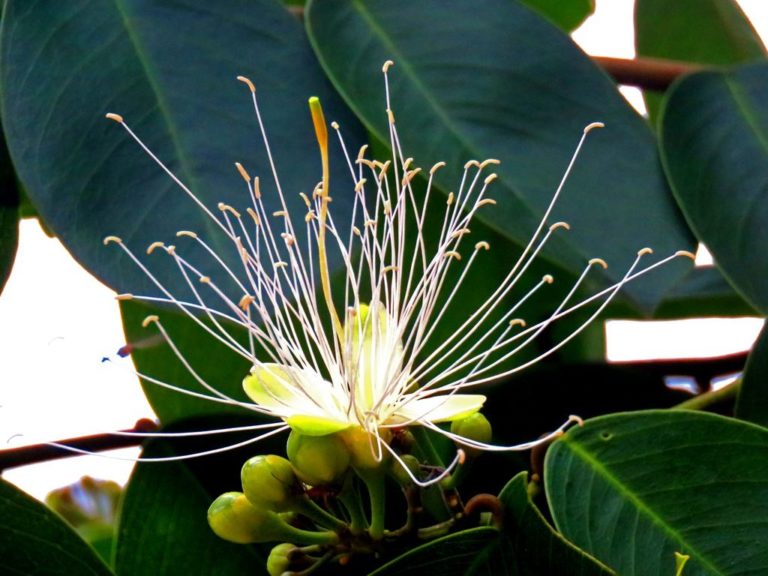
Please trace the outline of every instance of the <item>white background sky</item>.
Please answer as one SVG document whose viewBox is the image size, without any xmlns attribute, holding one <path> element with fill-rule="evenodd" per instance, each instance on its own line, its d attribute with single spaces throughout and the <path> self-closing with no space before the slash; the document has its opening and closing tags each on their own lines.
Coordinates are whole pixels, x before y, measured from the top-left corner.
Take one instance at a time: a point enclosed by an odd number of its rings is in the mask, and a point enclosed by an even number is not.
<svg viewBox="0 0 768 576">
<path fill-rule="evenodd" d="M 153 416 L 128 363 L 103 363 L 101 358 L 114 356 L 124 339 L 113 292 L 107 289 L 76 264 L 57 240 L 45 237 L 35 221 L 22 221 L 20 244 L 13 272 L 0 301 L 0 445 L 17 433 L 25 436 L 12 439 L 11 446 L 131 427 L 138 418 Z M 654 323 L 611 322 L 608 329 L 610 358 L 618 360 L 635 358 L 709 356 L 749 349 L 762 323 L 754 319 Z M 39 498 L 55 487 L 75 482 L 82 474 L 125 481 L 133 465 L 96 457 L 77 457 L 7 471 L 3 476 Z M 597 0 L 597 11 L 574 36 L 589 54 L 624 57 L 633 57 L 632 0 Z M 764 0 L 738 0 L 764 39 L 768 38 L 768 3 Z M 627 95 L 632 102 L 640 102 L 638 91 L 628 90 Z M 121 455 L 136 456 L 136 448 L 115 452 Z"/>
</svg>

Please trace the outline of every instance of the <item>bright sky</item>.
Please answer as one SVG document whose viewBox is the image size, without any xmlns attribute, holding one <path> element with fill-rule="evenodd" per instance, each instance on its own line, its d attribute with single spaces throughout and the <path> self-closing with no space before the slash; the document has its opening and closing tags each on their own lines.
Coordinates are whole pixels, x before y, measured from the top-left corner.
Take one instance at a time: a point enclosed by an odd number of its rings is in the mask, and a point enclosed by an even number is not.
<svg viewBox="0 0 768 576">
<path fill-rule="evenodd" d="M 102 363 L 102 357 L 112 357 L 124 341 L 114 294 L 76 264 L 57 240 L 45 237 L 35 220 L 21 222 L 20 245 L 12 275 L 0 299 L 0 383 L 0 443 L 17 434 L 10 444 L 16 446 L 42 439 L 51 440 L 129 427 L 138 419 L 153 416 L 128 363 Z M 608 328 L 609 357 L 616 359 L 715 355 L 749 349 L 762 323 L 754 319 L 652 323 L 611 322 Z M 74 482 L 84 474 L 126 482 L 132 464 L 95 457 L 77 457 L 11 470 L 2 475 L 40 499 L 51 489 Z M 632 0 L 598 0 L 596 13 L 574 36 L 589 54 L 625 57 L 633 57 Z M 764 0 L 739 0 L 763 38 L 768 38 L 768 6 Z M 637 90 L 626 90 L 627 97 L 634 103 L 641 102 Z M 128 456 L 139 454 L 135 448 L 116 452 Z"/>
</svg>

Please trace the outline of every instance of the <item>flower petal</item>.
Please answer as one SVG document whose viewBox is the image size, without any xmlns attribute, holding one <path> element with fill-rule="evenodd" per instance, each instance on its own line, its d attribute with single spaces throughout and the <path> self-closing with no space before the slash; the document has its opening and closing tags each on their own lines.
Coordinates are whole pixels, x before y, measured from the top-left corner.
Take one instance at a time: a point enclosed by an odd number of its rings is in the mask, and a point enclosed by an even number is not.
<svg viewBox="0 0 768 576">
<path fill-rule="evenodd" d="M 323 436 L 335 433 L 346 429 L 353 425 L 349 422 L 318 416 L 304 415 L 297 415 L 286 418 L 286 423 L 294 430 L 304 435 L 311 436 Z"/>
<path fill-rule="evenodd" d="M 289 420 L 297 419 L 297 424 L 306 420 L 308 428 L 312 427 L 311 421 L 318 423 L 324 421 L 327 429 L 333 421 L 337 430 L 348 427 L 349 423 L 340 409 L 336 396 L 329 383 L 323 380 L 321 376 L 308 370 L 300 370 L 273 363 L 266 363 L 254 367 L 251 372 L 243 381 L 243 388 L 250 399 L 261 407 L 269 409 L 276 415 Z M 331 432 L 315 433 L 314 436 Z"/>
<path fill-rule="evenodd" d="M 434 423 L 458 420 L 466 417 L 480 410 L 487 398 L 483 395 L 454 394 L 450 395 L 446 394 L 413 400 L 399 407 L 391 418 L 397 421 L 415 421 L 423 419 Z"/>
</svg>

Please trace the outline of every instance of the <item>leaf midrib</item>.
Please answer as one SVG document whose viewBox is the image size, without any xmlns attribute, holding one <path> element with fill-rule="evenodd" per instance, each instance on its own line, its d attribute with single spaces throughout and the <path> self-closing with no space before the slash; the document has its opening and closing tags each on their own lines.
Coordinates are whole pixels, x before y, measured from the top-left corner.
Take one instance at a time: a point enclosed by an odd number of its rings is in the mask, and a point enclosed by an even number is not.
<svg viewBox="0 0 768 576">
<path fill-rule="evenodd" d="M 640 498 L 617 476 L 609 471 L 607 467 L 583 447 L 566 436 L 561 441 L 571 449 L 575 456 L 580 457 L 593 471 L 593 476 L 597 475 L 605 481 L 634 505 L 637 511 L 638 515 L 643 514 L 665 534 L 678 543 L 695 558 L 697 562 L 717 575 L 726 576 L 717 566 L 694 546 L 671 528 L 660 515 L 655 512 L 647 503 Z"/>
</svg>

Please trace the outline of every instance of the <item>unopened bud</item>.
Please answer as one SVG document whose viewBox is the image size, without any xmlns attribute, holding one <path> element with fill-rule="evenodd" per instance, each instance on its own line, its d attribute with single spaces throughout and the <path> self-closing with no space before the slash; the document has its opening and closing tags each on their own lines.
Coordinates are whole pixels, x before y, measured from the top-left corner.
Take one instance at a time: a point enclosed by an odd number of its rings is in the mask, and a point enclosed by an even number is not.
<svg viewBox="0 0 768 576">
<path fill-rule="evenodd" d="M 321 486 L 331 484 L 340 478 L 348 468 L 350 463 L 350 455 L 343 441 L 335 434 L 320 436 L 307 436 L 292 430 L 287 441 L 287 455 L 297 476 L 304 482 L 312 486 Z"/>
<path fill-rule="evenodd" d="M 212 503 L 208 510 L 208 522 L 213 531 L 220 537 L 226 540 L 237 543 L 262 543 L 282 539 L 285 535 L 285 529 L 288 528 L 275 513 L 257 508 L 240 492 L 229 492 L 221 495 Z"/>
<path fill-rule="evenodd" d="M 418 478 L 421 466 L 419 461 L 414 455 L 406 454 L 401 456 L 402 463 L 393 461 L 392 466 L 392 475 L 401 486 L 407 486 L 412 484 L 413 482 L 411 475 Z M 407 470 L 403 468 L 407 466 Z"/>
<path fill-rule="evenodd" d="M 347 447 L 351 460 L 351 465 L 358 470 L 372 470 L 381 466 L 383 462 L 387 462 L 390 455 L 388 450 L 382 446 L 379 446 L 379 442 L 388 444 L 391 440 L 392 435 L 390 429 L 382 429 L 378 431 L 379 436 L 378 438 L 361 427 L 352 427 L 340 433 L 340 435 Z"/>
<path fill-rule="evenodd" d="M 296 549 L 296 545 L 289 543 L 284 543 L 276 546 L 271 550 L 267 560 L 267 570 L 270 576 L 280 576 L 289 570 L 291 562 L 289 557 L 292 551 Z"/>
<path fill-rule="evenodd" d="M 492 437 L 492 428 L 490 422 L 483 414 L 477 412 L 462 419 L 451 422 L 451 433 L 461 436 L 469 440 L 485 443 L 491 442 Z M 480 451 L 469 447 L 464 448 L 468 456 L 475 456 Z"/>
<path fill-rule="evenodd" d="M 244 494 L 251 503 L 258 508 L 280 512 L 291 510 L 297 496 L 302 492 L 290 462 L 284 458 L 274 455 L 259 455 L 248 460 L 243 466 L 241 472 L 241 479 Z"/>
</svg>

